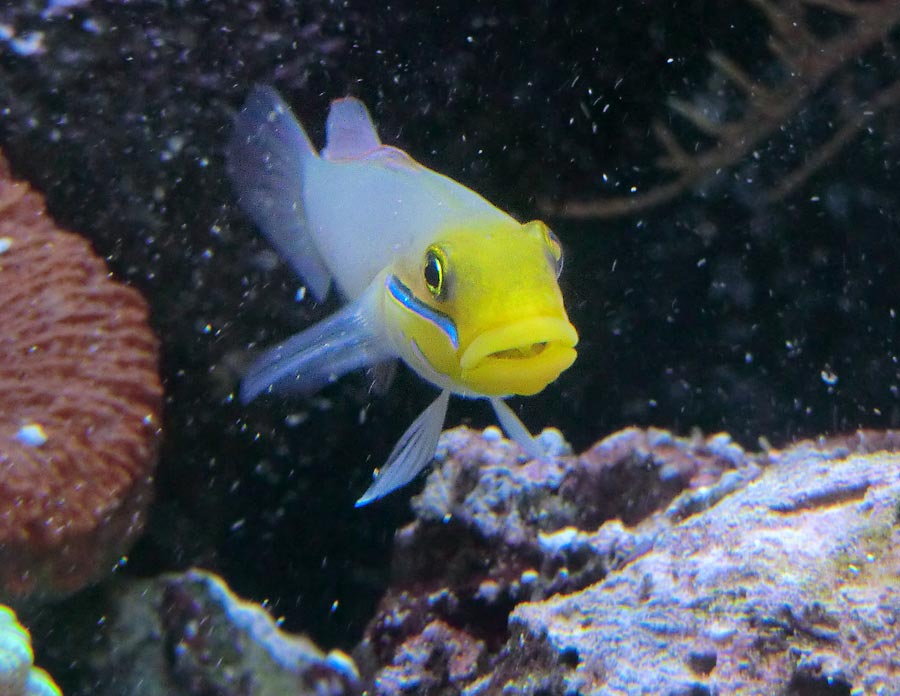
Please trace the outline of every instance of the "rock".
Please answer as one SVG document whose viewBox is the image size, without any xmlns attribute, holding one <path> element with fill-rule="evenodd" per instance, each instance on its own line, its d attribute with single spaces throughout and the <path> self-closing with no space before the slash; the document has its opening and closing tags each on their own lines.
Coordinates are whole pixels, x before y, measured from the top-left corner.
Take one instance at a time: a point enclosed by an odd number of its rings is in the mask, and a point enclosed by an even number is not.
<svg viewBox="0 0 900 696">
<path fill-rule="evenodd" d="M 859 431 L 855 436 L 801 443 L 787 450 L 749 455 L 723 435 L 683 440 L 660 431 L 629 430 L 614 434 L 578 457 L 524 462 L 513 444 L 459 429 L 445 435 L 442 461 L 415 502 L 417 520 L 399 533 L 396 556 L 396 579 L 358 652 L 375 684 L 396 686 L 378 693 L 413 693 L 384 677 L 400 669 L 407 646 L 437 620 L 484 643 L 489 653 L 475 679 L 415 693 L 516 694 L 560 693 L 577 694 L 879 694 L 900 693 L 896 645 L 900 644 L 900 524 L 900 435 Z M 417 661 L 406 658 L 406 669 L 416 670 Z"/>
<path fill-rule="evenodd" d="M 464 631 L 452 627 L 441 621 L 431 621 L 421 633 L 404 642 L 395 655 L 395 664 L 382 670 L 375 685 L 375 694 L 418 693 L 455 693 L 484 668 L 486 653 L 484 643 L 471 637 Z"/>
<path fill-rule="evenodd" d="M 165 575 L 153 580 L 124 582 L 115 593 L 115 609 L 92 660 L 97 685 L 95 693 L 102 696 L 163 696 L 199 696 L 206 693 L 221 696 L 282 696 L 286 694 L 325 696 L 347 696 L 359 693 L 356 668 L 351 658 L 337 650 L 325 654 L 307 638 L 282 632 L 264 608 L 237 598 L 220 578 L 206 571 L 192 570 L 182 574 Z"/>
</svg>

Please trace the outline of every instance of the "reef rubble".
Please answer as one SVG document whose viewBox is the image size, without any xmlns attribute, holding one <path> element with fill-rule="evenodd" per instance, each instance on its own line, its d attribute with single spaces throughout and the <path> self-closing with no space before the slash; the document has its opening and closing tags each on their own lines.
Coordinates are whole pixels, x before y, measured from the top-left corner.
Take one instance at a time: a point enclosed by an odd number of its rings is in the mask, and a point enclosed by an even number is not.
<svg viewBox="0 0 900 696">
<path fill-rule="evenodd" d="M 630 429 L 614 434 L 582 454 L 528 461 L 493 428 L 481 433 L 461 427 L 443 434 L 438 463 L 413 505 L 417 519 L 398 533 L 394 562 L 394 580 L 355 655 L 371 692 L 377 694 L 663 694 L 900 694 L 900 482 L 900 433 L 863 431 L 847 437 L 805 441 L 786 449 L 749 454 L 726 436 L 678 438 L 664 431 Z"/>
<path fill-rule="evenodd" d="M 359 693 L 357 670 L 351 658 L 338 650 L 323 653 L 306 636 L 284 633 L 263 606 L 236 597 L 221 578 L 210 572 L 196 569 L 145 580 L 125 580 L 116 584 L 108 604 L 110 611 L 89 661 L 96 685 L 91 693 L 101 696 L 140 695 L 191 696 L 214 694 L 221 696 L 279 696 L 292 693 L 301 696 L 350 696 Z"/>
</svg>

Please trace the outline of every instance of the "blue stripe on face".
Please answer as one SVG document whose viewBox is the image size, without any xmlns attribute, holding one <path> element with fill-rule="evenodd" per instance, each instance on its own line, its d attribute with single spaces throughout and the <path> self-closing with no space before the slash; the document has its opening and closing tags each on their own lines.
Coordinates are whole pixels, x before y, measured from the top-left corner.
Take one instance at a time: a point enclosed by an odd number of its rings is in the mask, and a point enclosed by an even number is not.
<svg viewBox="0 0 900 696">
<path fill-rule="evenodd" d="M 454 321 L 447 315 L 440 312 L 429 306 L 414 296 L 410 289 L 394 275 L 389 275 L 386 281 L 386 286 L 392 297 L 404 307 L 434 324 L 448 336 L 454 348 L 458 350 L 458 333 Z"/>
</svg>

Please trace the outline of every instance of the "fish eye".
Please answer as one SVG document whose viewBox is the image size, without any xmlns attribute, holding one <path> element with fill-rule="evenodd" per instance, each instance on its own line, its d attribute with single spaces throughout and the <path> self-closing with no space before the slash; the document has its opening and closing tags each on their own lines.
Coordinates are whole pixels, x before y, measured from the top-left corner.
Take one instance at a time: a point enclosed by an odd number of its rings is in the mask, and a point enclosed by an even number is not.
<svg viewBox="0 0 900 696">
<path fill-rule="evenodd" d="M 558 237 L 550 229 L 545 227 L 544 230 L 544 238 L 555 264 L 557 279 L 560 275 L 563 268 L 564 258 L 562 245 Z"/>
<path fill-rule="evenodd" d="M 431 247 L 426 251 L 423 275 L 426 286 L 434 297 L 439 298 L 442 294 L 444 290 L 445 260 L 442 252 L 436 247 Z"/>
</svg>

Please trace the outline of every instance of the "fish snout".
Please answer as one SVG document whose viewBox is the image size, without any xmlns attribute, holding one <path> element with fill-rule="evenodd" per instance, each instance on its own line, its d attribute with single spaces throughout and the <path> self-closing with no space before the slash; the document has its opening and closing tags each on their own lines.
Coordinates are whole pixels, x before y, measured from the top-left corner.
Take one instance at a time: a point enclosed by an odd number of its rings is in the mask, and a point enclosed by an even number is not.
<svg viewBox="0 0 900 696">
<path fill-rule="evenodd" d="M 460 360 L 461 380 L 476 393 L 493 396 L 512 395 L 529 395 L 539 392 L 575 361 L 578 336 L 576 330 L 565 318 L 549 317 L 533 317 L 486 331 L 476 336 L 463 352 Z"/>
</svg>

